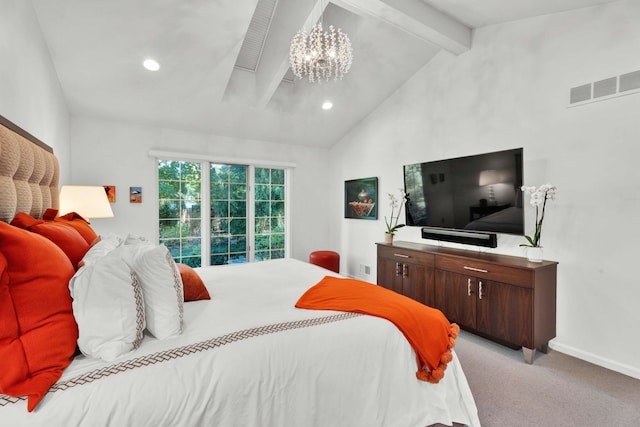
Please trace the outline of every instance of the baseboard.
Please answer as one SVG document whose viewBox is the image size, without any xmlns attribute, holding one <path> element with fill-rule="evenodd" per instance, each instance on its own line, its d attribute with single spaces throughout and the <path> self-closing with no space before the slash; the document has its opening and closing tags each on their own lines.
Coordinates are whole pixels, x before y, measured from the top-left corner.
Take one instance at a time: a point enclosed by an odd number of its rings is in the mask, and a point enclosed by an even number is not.
<svg viewBox="0 0 640 427">
<path fill-rule="evenodd" d="M 549 347 L 554 350 L 577 358 L 611 370 L 640 380 L 640 369 L 635 367 L 624 364 L 583 351 L 571 346 L 566 345 L 555 342 L 550 342 Z"/>
</svg>

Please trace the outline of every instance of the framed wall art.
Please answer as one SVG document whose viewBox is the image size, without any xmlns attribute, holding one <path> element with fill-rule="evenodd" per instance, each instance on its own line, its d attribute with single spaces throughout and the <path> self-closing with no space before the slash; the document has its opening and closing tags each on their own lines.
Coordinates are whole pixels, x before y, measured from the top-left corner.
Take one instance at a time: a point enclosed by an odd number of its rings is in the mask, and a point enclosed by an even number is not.
<svg viewBox="0 0 640 427">
<path fill-rule="evenodd" d="M 106 185 L 102 186 L 104 187 L 107 197 L 110 203 L 115 203 L 116 201 L 116 187 L 111 185 Z"/>
<path fill-rule="evenodd" d="M 378 195 L 378 177 L 372 177 L 370 178 L 365 178 L 345 181 L 344 216 L 346 218 L 373 220 L 378 219 L 378 211 L 377 207 Z"/>
<path fill-rule="evenodd" d="M 142 191 L 141 187 L 130 187 L 130 200 L 129 198 L 130 203 L 142 203 Z"/>
</svg>

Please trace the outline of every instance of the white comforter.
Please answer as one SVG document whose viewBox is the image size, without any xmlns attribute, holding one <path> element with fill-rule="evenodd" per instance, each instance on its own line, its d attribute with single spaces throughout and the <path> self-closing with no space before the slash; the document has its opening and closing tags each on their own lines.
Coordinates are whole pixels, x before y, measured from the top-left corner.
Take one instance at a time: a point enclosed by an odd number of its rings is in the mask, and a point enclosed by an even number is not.
<svg viewBox="0 0 640 427">
<path fill-rule="evenodd" d="M 26 411 L 26 400 L 11 402 L 0 399 L 0 426 L 284 426 L 395 426 L 404 427 L 456 422 L 479 427 L 476 407 L 465 377 L 455 354 L 439 384 L 417 381 L 415 354 L 402 334 L 389 321 L 369 316 L 297 309 L 293 306 L 303 292 L 331 272 L 300 261 L 287 259 L 250 264 L 209 267 L 198 269 L 212 296 L 212 300 L 185 303 L 184 332 L 177 338 L 161 341 L 147 335 L 139 349 L 112 362 L 77 357 L 32 414 Z"/>
</svg>

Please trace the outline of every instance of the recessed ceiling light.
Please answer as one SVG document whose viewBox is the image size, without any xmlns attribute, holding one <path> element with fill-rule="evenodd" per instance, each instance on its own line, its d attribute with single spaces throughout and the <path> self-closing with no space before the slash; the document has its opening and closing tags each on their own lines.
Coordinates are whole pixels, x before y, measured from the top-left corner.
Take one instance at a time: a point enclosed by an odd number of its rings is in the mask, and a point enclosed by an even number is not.
<svg viewBox="0 0 640 427">
<path fill-rule="evenodd" d="M 329 110 L 333 107 L 333 103 L 330 101 L 325 101 L 322 105 L 322 109 L 325 110 Z"/>
<path fill-rule="evenodd" d="M 143 66 L 148 70 L 153 71 L 155 71 L 159 70 L 160 66 L 158 62 L 152 59 L 148 59 L 143 62 Z"/>
</svg>

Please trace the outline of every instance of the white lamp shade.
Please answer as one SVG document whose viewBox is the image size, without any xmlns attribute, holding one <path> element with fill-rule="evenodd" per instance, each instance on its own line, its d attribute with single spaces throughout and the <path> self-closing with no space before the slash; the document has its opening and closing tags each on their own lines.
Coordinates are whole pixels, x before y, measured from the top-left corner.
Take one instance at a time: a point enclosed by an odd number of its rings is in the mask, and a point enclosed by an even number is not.
<svg viewBox="0 0 640 427">
<path fill-rule="evenodd" d="M 503 182 L 502 175 L 499 170 L 485 170 L 481 172 L 479 178 L 479 185 L 482 186 L 496 184 Z"/>
<path fill-rule="evenodd" d="M 71 212 L 75 212 L 85 218 L 109 218 L 114 216 L 104 188 L 101 186 L 63 186 L 60 195 L 60 207 L 59 211 L 61 215 Z"/>
</svg>

